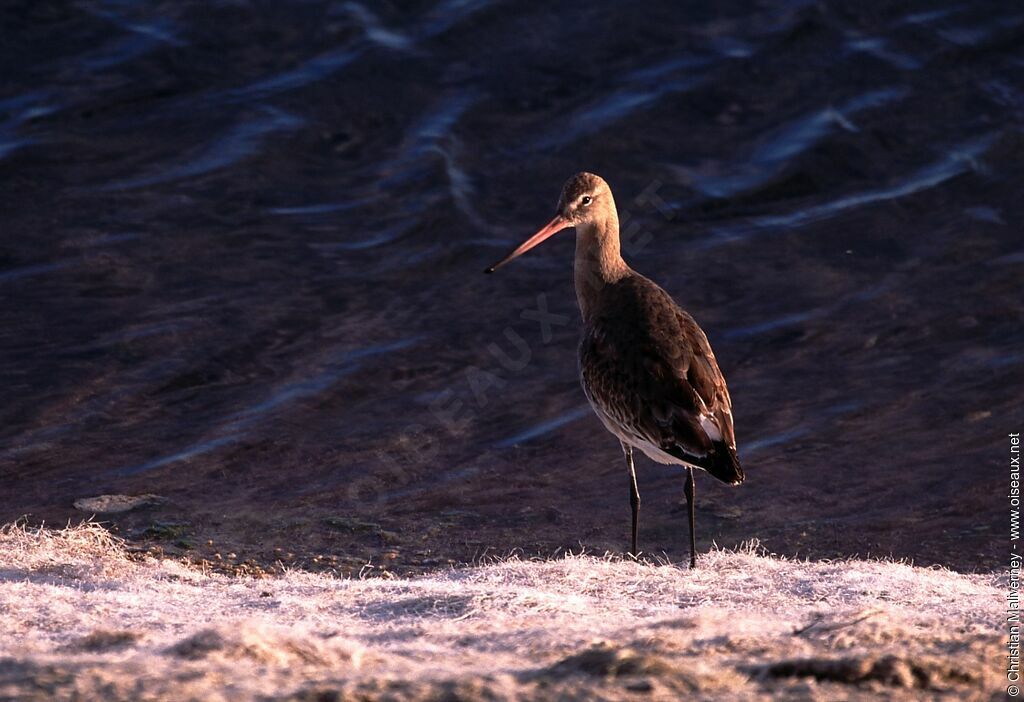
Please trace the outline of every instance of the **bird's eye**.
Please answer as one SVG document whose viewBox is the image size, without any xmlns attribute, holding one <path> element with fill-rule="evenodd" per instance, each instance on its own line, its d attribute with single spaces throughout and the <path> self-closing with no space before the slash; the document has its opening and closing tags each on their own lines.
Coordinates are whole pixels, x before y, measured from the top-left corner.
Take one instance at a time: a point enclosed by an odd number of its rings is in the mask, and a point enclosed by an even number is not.
<svg viewBox="0 0 1024 702">
<path fill-rule="evenodd" d="M 592 200 L 591 196 L 588 195 L 581 198 L 581 203 L 583 206 L 587 206 L 591 204 Z"/>
</svg>

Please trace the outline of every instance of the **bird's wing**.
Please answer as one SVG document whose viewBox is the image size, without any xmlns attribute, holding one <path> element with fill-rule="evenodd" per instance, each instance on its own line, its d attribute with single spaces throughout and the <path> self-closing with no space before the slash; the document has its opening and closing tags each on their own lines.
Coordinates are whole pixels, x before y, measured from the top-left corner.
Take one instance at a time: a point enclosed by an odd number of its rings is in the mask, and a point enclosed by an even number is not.
<svg viewBox="0 0 1024 702">
<path fill-rule="evenodd" d="M 690 315 L 681 310 L 677 309 L 679 324 L 684 331 L 684 335 L 691 341 L 689 345 L 691 355 L 685 371 L 685 377 L 680 380 L 690 387 L 698 400 L 699 410 L 703 418 L 702 425 L 708 429 L 709 436 L 717 432 L 718 437 L 710 436 L 714 440 L 723 442 L 732 449 L 736 448 L 733 424 L 731 399 L 726 383 L 710 345 L 704 333 Z M 681 367 L 676 373 L 677 378 L 682 371 Z"/>
<path fill-rule="evenodd" d="M 650 283 L 653 289 L 640 290 L 640 300 L 629 300 L 637 295 L 624 294 L 625 302 L 617 308 L 609 306 L 612 315 L 597 318 L 589 324 L 580 347 L 581 376 L 588 398 L 623 430 L 674 455 L 682 454 L 697 459 L 713 454 L 721 443 L 735 449 L 730 399 L 726 385 L 705 335 L 693 319 L 678 307 L 664 291 Z"/>
</svg>

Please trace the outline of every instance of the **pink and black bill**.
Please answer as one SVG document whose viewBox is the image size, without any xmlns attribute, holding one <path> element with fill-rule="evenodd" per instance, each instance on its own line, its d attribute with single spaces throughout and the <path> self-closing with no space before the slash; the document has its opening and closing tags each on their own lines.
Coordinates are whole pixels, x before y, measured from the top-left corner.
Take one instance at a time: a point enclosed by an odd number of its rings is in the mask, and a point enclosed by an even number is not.
<svg viewBox="0 0 1024 702">
<path fill-rule="evenodd" d="M 486 273 L 492 273 L 502 266 L 536 246 L 560 231 L 573 226 L 572 223 L 561 215 L 556 215 L 550 222 L 508 254 L 508 255 L 484 271 Z"/>
</svg>

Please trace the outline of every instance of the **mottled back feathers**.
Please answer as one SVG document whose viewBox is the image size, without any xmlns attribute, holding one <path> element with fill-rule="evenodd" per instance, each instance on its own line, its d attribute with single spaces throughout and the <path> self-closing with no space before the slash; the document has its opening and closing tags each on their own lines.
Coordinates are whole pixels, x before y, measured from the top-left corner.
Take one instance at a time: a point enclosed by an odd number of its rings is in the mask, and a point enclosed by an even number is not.
<svg viewBox="0 0 1024 702">
<path fill-rule="evenodd" d="M 706 336 L 691 316 L 677 306 L 665 290 L 633 271 L 623 279 L 605 285 L 599 293 L 602 303 L 586 325 L 579 351 L 581 378 L 587 397 L 606 426 L 623 440 L 641 449 L 656 461 L 673 462 L 672 458 L 704 469 L 722 481 L 734 484 L 743 481 L 743 473 L 737 459 L 729 393 Z"/>
</svg>

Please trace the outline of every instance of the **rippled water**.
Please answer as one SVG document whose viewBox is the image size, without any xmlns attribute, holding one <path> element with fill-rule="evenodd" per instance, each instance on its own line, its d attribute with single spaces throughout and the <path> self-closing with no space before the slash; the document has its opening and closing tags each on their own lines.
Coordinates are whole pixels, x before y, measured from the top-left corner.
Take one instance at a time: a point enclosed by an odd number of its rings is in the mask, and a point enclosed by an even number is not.
<svg viewBox="0 0 1024 702">
<path fill-rule="evenodd" d="M 321 509 L 382 515 L 414 532 L 433 511 L 466 507 L 482 516 L 470 533 L 452 532 L 458 548 L 619 544 L 627 502 L 617 446 L 587 411 L 575 377 L 576 309 L 571 287 L 571 234 L 563 235 L 491 278 L 480 269 L 549 218 L 564 178 L 586 168 L 610 180 L 627 227 L 627 259 L 674 294 L 707 329 L 732 387 L 740 446 L 751 481 L 737 492 L 708 485 L 706 505 L 737 505 L 747 516 L 738 522 L 704 517 L 720 544 L 757 536 L 779 551 L 815 554 L 889 552 L 968 567 L 994 562 L 991 533 L 1000 528 L 1001 435 L 1020 428 L 1024 387 L 1021 196 L 1024 155 L 1024 10 L 1011 4 L 730 2 L 707 5 L 591 3 L 557 10 L 546 4 L 451 0 L 396 8 L 353 2 L 38 2 L 0 10 L 5 30 L 0 87 L 0 169 L 4 222 L 0 245 L 0 368 L 4 389 L 0 446 L 2 517 L 68 518 L 74 497 L 112 491 L 160 492 L 198 530 L 245 513 L 246 529 L 274 531 L 274 519 Z M 678 548 L 681 523 L 665 506 L 681 492 L 675 472 L 644 465 L 651 547 Z M 535 509 L 555 514 L 542 524 L 525 515 Z"/>
</svg>

